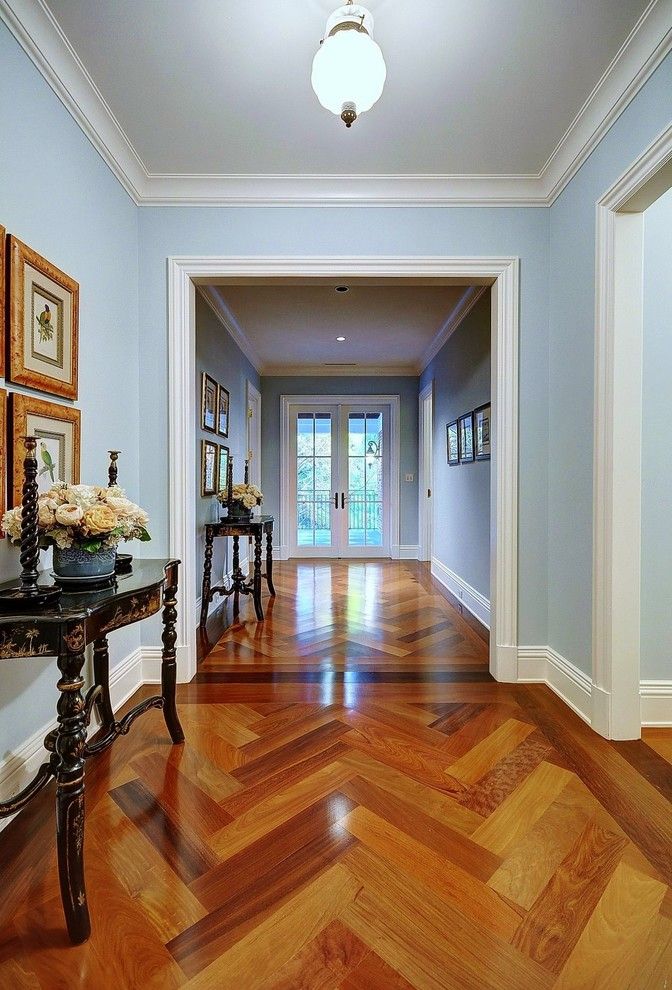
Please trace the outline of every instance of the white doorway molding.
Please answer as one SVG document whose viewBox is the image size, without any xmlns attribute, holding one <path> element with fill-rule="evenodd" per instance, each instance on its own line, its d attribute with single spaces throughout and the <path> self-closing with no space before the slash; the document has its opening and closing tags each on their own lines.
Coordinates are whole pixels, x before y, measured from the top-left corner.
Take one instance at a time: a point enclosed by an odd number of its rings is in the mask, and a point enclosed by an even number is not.
<svg viewBox="0 0 672 990">
<path fill-rule="evenodd" d="M 433 379 L 420 391 L 419 398 L 418 438 L 419 442 L 418 485 L 418 560 L 423 561 L 432 561 L 433 505 L 432 499 L 433 453 L 434 428 L 433 419 L 433 403 L 434 381 Z"/>
<path fill-rule="evenodd" d="M 596 296 L 594 429 L 593 584 L 593 728 L 609 739 L 635 739 L 641 735 L 640 688 L 641 473 L 643 309 L 642 288 L 643 260 L 643 211 L 672 185 L 672 125 L 663 132 L 597 203 L 596 228 Z"/>
<path fill-rule="evenodd" d="M 262 451 L 261 442 L 261 393 L 251 381 L 246 379 L 247 455 L 250 460 L 249 467 L 249 481 L 261 489 L 262 472 L 261 455 Z"/>
<path fill-rule="evenodd" d="M 422 277 L 492 285 L 492 398 L 494 433 L 491 467 L 491 620 L 490 671 L 497 680 L 511 682 L 517 680 L 518 534 L 519 260 L 515 257 L 449 257 L 416 255 L 387 257 L 168 257 L 169 435 L 169 554 L 182 560 L 178 613 L 178 673 L 180 681 L 189 681 L 196 672 L 196 631 L 193 625 L 195 586 L 195 511 L 193 489 L 195 473 L 195 397 L 194 374 L 195 350 L 195 283 L 222 280 L 280 278 L 369 277 L 394 280 Z"/>
</svg>

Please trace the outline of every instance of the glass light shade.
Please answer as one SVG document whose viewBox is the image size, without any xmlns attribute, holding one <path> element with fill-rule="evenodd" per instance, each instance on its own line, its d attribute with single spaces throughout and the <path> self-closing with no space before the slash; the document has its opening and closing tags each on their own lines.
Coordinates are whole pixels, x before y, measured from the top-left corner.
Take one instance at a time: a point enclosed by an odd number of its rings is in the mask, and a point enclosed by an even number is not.
<svg viewBox="0 0 672 990">
<path fill-rule="evenodd" d="M 345 105 L 353 105 L 357 115 L 368 111 L 381 96 L 386 78 L 386 68 L 381 49 L 367 33 L 353 29 L 345 29 L 327 37 L 314 57 L 311 80 L 313 88 L 321 105 L 335 114 L 340 116 Z"/>
</svg>

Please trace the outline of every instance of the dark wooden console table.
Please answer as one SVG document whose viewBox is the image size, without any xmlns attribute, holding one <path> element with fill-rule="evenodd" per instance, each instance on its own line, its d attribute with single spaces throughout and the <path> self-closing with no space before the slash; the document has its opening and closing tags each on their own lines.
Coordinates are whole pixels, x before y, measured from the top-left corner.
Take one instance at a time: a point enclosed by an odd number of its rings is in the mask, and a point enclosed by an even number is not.
<svg viewBox="0 0 672 990">
<path fill-rule="evenodd" d="M 205 528 L 205 546 L 200 627 L 206 627 L 209 605 L 217 594 L 228 597 L 234 595 L 234 616 L 239 613 L 239 595 L 252 595 L 257 619 L 261 621 L 264 617 L 262 602 L 262 579 L 265 575 L 270 595 L 275 596 L 272 575 L 273 564 L 272 553 L 272 545 L 274 517 L 267 515 L 253 517 L 248 521 L 223 519 L 219 523 L 207 524 Z M 219 586 L 211 588 L 213 546 L 215 537 L 233 537 L 232 579 L 230 588 Z M 255 546 L 252 582 L 247 582 L 240 566 L 239 541 L 241 536 L 254 538 Z M 261 566 L 262 556 L 262 541 L 266 535 L 266 574 L 262 574 Z"/>
<path fill-rule="evenodd" d="M 0 802 L 0 818 L 19 812 L 54 776 L 56 783 L 57 849 L 61 896 L 69 935 L 73 943 L 85 942 L 91 932 L 83 864 L 85 759 L 107 748 L 119 735 L 128 733 L 133 720 L 151 708 L 161 708 L 173 743 L 183 742 L 184 737 L 176 709 L 176 601 L 179 560 L 134 560 L 132 573 L 118 577 L 113 587 L 85 593 L 64 593 L 55 607 L 29 614 L 0 614 L 0 660 L 56 656 L 60 677 L 58 681 L 57 726 L 45 739 L 45 747 L 51 754 L 31 783 L 9 801 Z M 115 720 L 109 694 L 109 660 L 107 634 L 145 618 L 163 609 L 161 694 L 142 701 L 120 720 Z M 94 684 L 84 697 L 82 693 L 87 645 L 93 643 Z M 87 742 L 87 729 L 94 703 L 102 721 L 100 733 L 91 743 Z"/>
</svg>

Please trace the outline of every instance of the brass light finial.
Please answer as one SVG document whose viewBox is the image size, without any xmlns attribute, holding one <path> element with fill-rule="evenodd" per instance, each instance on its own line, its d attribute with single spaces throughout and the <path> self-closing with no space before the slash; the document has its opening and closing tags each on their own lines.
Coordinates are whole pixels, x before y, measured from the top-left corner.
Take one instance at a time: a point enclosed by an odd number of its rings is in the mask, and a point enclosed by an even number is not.
<svg viewBox="0 0 672 990">
<path fill-rule="evenodd" d="M 341 117 L 347 128 L 350 128 L 357 117 L 356 108 L 354 102 L 345 102 L 342 107 Z"/>
</svg>

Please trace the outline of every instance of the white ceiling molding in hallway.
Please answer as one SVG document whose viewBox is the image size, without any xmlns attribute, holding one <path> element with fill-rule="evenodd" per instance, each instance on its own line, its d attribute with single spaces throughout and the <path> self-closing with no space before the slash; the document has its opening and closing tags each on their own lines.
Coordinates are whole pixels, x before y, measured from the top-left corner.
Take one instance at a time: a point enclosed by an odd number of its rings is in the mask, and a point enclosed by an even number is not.
<svg viewBox="0 0 672 990">
<path fill-rule="evenodd" d="M 672 48 L 672 0 L 654 0 L 648 5 L 539 173 L 514 175 L 372 174 L 331 175 L 323 174 L 172 174 L 150 173 L 43 0 L 0 0 L 0 16 L 137 205 L 322 206 L 549 206 L 581 166 L 600 139 Z"/>
<path fill-rule="evenodd" d="M 220 293 L 216 291 L 209 285 L 198 285 L 197 290 L 227 332 L 260 375 L 266 373 L 263 361 L 257 350 L 249 339 L 231 311 L 222 298 Z"/>
</svg>

